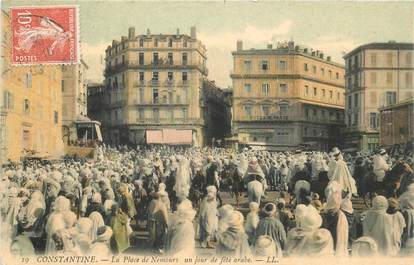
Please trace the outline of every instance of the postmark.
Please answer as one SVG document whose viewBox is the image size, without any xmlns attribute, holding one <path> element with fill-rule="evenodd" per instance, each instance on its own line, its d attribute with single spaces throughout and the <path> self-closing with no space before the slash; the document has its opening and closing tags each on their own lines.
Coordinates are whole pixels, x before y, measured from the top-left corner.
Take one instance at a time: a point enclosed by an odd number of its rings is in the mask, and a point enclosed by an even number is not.
<svg viewBox="0 0 414 265">
<path fill-rule="evenodd" d="M 77 6 L 49 6 L 45 7 L 11 7 L 12 48 L 12 53 L 11 60 L 13 65 L 53 64 L 74 64 L 79 63 L 79 32 L 78 23 L 79 23 Z"/>
</svg>

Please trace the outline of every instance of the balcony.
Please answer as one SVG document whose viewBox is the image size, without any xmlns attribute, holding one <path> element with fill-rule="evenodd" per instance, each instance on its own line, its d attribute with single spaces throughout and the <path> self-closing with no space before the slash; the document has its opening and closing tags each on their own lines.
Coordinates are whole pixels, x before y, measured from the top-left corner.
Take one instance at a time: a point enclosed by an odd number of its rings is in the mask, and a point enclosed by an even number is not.
<svg viewBox="0 0 414 265">
<path fill-rule="evenodd" d="M 172 118 L 174 119 L 166 118 L 160 118 L 156 119 L 152 118 L 144 118 L 142 119 L 138 118 L 137 121 L 142 124 L 149 125 L 200 125 L 204 124 L 202 119 L 192 118 Z"/>
<path fill-rule="evenodd" d="M 174 82 L 175 83 L 173 79 L 168 79 L 164 82 L 164 86 L 170 86 L 168 87 L 174 86 Z"/>
<path fill-rule="evenodd" d="M 189 86 L 189 81 L 187 80 L 182 80 L 176 84 L 178 85 L 176 86 L 180 86 L 181 88 L 181 86 L 185 87 Z"/>
<path fill-rule="evenodd" d="M 247 116 L 236 119 L 235 120 L 243 122 L 309 122 L 325 124 L 344 124 L 344 122 L 343 121 L 332 118 L 312 117 L 298 116 L 292 115 L 268 115 L 264 116 Z"/>
<path fill-rule="evenodd" d="M 148 86 L 160 86 L 160 81 L 158 80 L 153 79 L 149 81 L 148 82 Z"/>
</svg>

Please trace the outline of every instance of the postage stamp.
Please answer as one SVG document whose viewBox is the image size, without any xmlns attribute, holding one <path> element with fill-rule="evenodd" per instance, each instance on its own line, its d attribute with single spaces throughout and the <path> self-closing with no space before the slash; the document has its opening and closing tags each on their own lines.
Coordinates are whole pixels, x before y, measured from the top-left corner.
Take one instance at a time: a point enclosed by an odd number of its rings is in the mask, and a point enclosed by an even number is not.
<svg viewBox="0 0 414 265">
<path fill-rule="evenodd" d="M 45 64 L 70 64 L 79 62 L 79 58 L 78 11 L 77 6 L 50 6 L 46 7 L 11 7 L 12 48 L 12 65 L 18 65 Z"/>
</svg>

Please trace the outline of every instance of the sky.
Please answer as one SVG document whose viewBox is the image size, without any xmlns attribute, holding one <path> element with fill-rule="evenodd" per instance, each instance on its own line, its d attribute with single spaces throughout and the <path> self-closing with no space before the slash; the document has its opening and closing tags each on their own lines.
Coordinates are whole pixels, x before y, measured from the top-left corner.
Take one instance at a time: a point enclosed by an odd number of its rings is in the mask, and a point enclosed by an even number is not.
<svg viewBox="0 0 414 265">
<path fill-rule="evenodd" d="M 2 1 L 2 9 L 7 10 L 11 6 L 34 5 L 54 5 L 75 4 L 79 5 L 81 52 L 83 59 L 89 66 L 86 76 L 90 81 L 98 82 L 103 80 L 104 52 L 107 46 L 111 44 L 113 39 L 120 40 L 121 36 L 127 36 L 129 27 L 134 25 L 137 34 L 145 34 L 147 27 L 154 34 L 164 33 L 175 34 L 178 27 L 181 33 L 190 34 L 190 26 L 197 26 L 197 38 L 207 47 L 207 65 L 209 69 L 209 79 L 215 80 L 217 85 L 224 87 L 231 86 L 231 80 L 229 76 L 233 63 L 231 52 L 235 50 L 237 40 L 242 40 L 244 48 L 265 48 L 268 43 L 276 44 L 281 41 L 292 40 L 299 45 L 303 45 L 323 51 L 325 55 L 331 55 L 333 61 L 343 64 L 342 56 L 360 45 L 372 42 L 385 42 L 392 40 L 399 42 L 413 42 L 414 2 L 384 2 L 295 1 L 293 2 L 256 0 L 252 1 L 107 1 L 15 1 Z"/>
</svg>

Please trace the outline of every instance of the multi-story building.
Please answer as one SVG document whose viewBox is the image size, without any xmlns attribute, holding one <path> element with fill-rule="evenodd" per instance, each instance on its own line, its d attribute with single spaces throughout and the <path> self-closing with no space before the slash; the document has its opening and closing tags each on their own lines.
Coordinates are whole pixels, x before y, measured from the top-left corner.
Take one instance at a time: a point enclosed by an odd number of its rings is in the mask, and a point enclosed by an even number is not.
<svg viewBox="0 0 414 265">
<path fill-rule="evenodd" d="M 325 150 L 334 145 L 340 145 L 339 133 L 344 120 L 344 66 L 331 61 L 331 57 L 325 56 L 322 52 L 294 45 L 293 41 L 286 43 L 279 43 L 276 48 L 269 44 L 266 49 L 243 49 L 243 42 L 237 41 L 237 51 L 232 52 L 234 63 L 234 70 L 231 76 L 233 83 L 233 134 L 238 136 L 239 144 L 246 144 L 256 148 L 261 148 L 279 150 L 289 150 L 303 146 L 308 148 Z"/>
<path fill-rule="evenodd" d="M 408 143 L 414 141 L 414 98 L 410 98 L 399 103 L 384 107 L 379 109 L 380 111 L 380 143 L 382 146 L 389 147 L 395 145 L 405 146 Z"/>
<path fill-rule="evenodd" d="M 387 43 L 371 43 L 360 46 L 350 52 L 344 56 L 346 64 L 346 97 L 345 116 L 346 128 L 344 136 L 348 149 L 361 150 L 374 150 L 379 144 L 379 108 L 391 105 L 407 99 L 413 97 L 413 57 L 414 45 L 411 43 L 398 43 L 391 41 Z"/>
<path fill-rule="evenodd" d="M 17 66 L 10 65 L 11 59 L 11 32 L 9 15 L 4 11 L 2 11 L 2 29 L 3 33 L 2 46 L 2 57 L 1 61 L 2 75 L 1 79 L 2 85 L 2 100 L 0 106 L 4 119 L 1 127 L 2 143 L 2 163 L 6 160 L 17 161 L 27 156 L 56 158 L 63 154 L 63 145 L 61 129 L 62 100 L 62 91 L 61 87 L 62 73 L 62 67 L 57 65 Z"/>
<path fill-rule="evenodd" d="M 104 102 L 105 104 L 104 96 L 105 86 L 101 83 L 89 83 L 87 89 L 87 111 L 88 115 L 91 119 L 99 121 L 103 121 L 105 119 L 104 112 Z"/>
<path fill-rule="evenodd" d="M 105 129 L 103 138 L 114 144 L 123 143 L 127 144 L 150 143 L 159 142 L 158 136 L 163 135 L 163 142 L 167 143 L 178 134 L 181 138 L 180 143 L 202 145 L 204 136 L 203 128 L 204 122 L 202 102 L 203 102 L 202 94 L 203 80 L 207 77 L 206 58 L 206 48 L 196 37 L 196 29 L 192 26 L 190 35 L 182 34 L 177 30 L 177 34 L 151 34 L 149 30 L 144 35 L 135 35 L 135 28 L 129 28 L 128 37 L 123 36 L 120 41 L 114 40 L 106 50 L 105 89 L 105 97 L 106 103 L 105 118 L 102 122 Z"/>
<path fill-rule="evenodd" d="M 232 99 L 231 94 L 227 91 L 216 86 L 215 81 L 205 80 L 203 83 L 203 95 L 204 109 L 205 131 L 205 144 L 210 144 L 214 145 L 218 143 L 224 143 L 225 137 L 231 136 L 231 103 Z"/>
<path fill-rule="evenodd" d="M 87 115 L 87 83 L 85 77 L 85 73 L 88 68 L 87 64 L 81 59 L 80 64 L 64 65 L 62 67 L 62 85 L 61 83 L 62 91 L 62 129 L 64 140 L 66 144 L 78 140 L 78 136 L 82 138 L 82 135 L 78 135 L 78 124 L 90 121 Z"/>
</svg>

